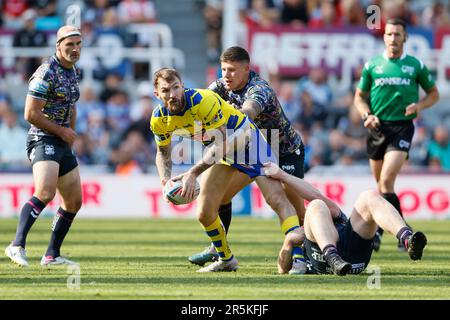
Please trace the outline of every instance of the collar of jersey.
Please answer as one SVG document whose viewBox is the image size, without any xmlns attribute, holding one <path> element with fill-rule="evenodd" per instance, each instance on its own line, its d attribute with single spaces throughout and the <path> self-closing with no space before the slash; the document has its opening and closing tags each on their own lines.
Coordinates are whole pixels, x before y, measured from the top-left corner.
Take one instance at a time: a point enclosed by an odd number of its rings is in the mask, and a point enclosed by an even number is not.
<svg viewBox="0 0 450 320">
<path fill-rule="evenodd" d="M 395 60 L 403 60 L 406 56 L 407 55 L 405 51 L 405 49 L 402 54 L 399 58 L 392 58 L 392 59 L 387 56 L 387 51 L 385 51 L 383 52 L 383 56 L 386 60 L 390 61 Z"/>
<path fill-rule="evenodd" d="M 56 55 L 55 53 L 52 57 L 58 64 L 62 69 L 70 71 L 73 70 L 73 66 L 72 68 L 67 68 L 62 65 L 60 61 Z"/>
</svg>

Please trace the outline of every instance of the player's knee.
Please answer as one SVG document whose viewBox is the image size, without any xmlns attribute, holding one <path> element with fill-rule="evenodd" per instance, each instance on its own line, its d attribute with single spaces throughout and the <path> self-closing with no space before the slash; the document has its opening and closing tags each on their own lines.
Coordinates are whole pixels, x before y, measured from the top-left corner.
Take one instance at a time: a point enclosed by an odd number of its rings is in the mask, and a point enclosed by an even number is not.
<svg viewBox="0 0 450 320">
<path fill-rule="evenodd" d="M 206 214 L 202 211 L 198 211 L 197 214 L 197 218 L 199 222 L 203 225 L 206 225 L 208 221 L 206 220 L 208 220 Z"/>
<path fill-rule="evenodd" d="M 36 197 L 44 203 L 47 204 L 53 200 L 55 196 L 56 192 L 57 191 L 43 189 L 45 190 L 36 191 Z"/>
<path fill-rule="evenodd" d="M 205 226 L 207 226 L 214 222 L 218 209 L 219 208 L 215 209 L 210 206 L 209 206 L 207 202 L 203 203 L 199 203 L 197 209 L 197 218 L 200 223 Z"/>
<path fill-rule="evenodd" d="M 64 206 L 66 209 L 68 211 L 72 213 L 76 213 L 81 209 L 82 203 L 82 197 L 80 196 L 73 196 L 68 199 L 65 199 L 68 197 L 62 199 L 63 201 Z"/>
<path fill-rule="evenodd" d="M 378 192 L 374 190 L 367 190 L 359 194 L 356 204 L 357 203 L 361 206 L 367 206 L 369 203 L 374 201 L 381 197 L 380 196 L 379 192 Z"/>
<path fill-rule="evenodd" d="M 317 199 L 315 199 L 309 203 L 305 216 L 308 215 L 314 215 L 325 211 L 329 211 L 329 210 L 326 204 L 323 200 Z"/>
<path fill-rule="evenodd" d="M 380 196 L 379 192 L 378 192 L 375 190 L 367 190 L 363 192 L 359 195 L 359 198 L 364 199 L 362 200 L 368 201 L 379 198 Z"/>
<path fill-rule="evenodd" d="M 79 211 L 81 208 L 82 204 L 82 200 L 81 199 L 77 200 L 79 199 L 76 200 L 72 202 L 68 205 L 68 211 L 75 213 Z"/>
</svg>

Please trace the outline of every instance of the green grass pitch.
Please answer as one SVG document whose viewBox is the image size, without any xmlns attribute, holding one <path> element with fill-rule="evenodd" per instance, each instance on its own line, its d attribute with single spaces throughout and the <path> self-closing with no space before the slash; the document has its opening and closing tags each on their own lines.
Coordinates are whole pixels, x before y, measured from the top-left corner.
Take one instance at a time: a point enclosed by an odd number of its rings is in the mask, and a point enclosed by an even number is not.
<svg viewBox="0 0 450 320">
<path fill-rule="evenodd" d="M 209 241 L 196 220 L 98 220 L 82 219 L 76 220 L 62 248 L 62 254 L 80 263 L 79 288 L 75 279 L 76 273 L 64 267 L 49 270 L 40 267 L 39 261 L 46 248 L 50 235 L 51 219 L 39 219 L 28 236 L 27 249 L 30 265 L 27 269 L 16 267 L 1 251 L 0 266 L 0 299 L 170 299 L 179 300 L 226 299 L 238 300 L 245 299 L 263 300 L 268 299 L 296 300 L 311 299 L 450 299 L 450 221 L 416 221 L 411 223 L 413 227 L 427 233 L 428 242 L 422 261 L 412 262 L 407 255 L 396 250 L 396 240 L 392 235 L 385 234 L 380 252 L 373 254 L 369 269 L 380 271 L 380 288 L 368 288 L 375 273 L 366 273 L 341 277 L 328 275 L 320 276 L 314 275 L 294 276 L 277 274 L 276 258 L 282 239 L 278 222 L 275 218 L 268 220 L 234 217 L 229 237 L 231 248 L 240 262 L 240 270 L 230 273 L 200 274 L 194 272 L 199 268 L 187 262 L 187 256 L 203 249 Z M 2 219 L 0 223 L 0 243 L 2 252 L 14 235 L 17 219 Z"/>
</svg>

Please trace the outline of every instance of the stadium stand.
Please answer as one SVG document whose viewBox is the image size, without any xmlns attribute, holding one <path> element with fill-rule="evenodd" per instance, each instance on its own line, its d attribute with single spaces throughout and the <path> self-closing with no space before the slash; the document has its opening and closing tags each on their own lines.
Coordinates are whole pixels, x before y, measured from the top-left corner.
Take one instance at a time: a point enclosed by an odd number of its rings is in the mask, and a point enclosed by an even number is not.
<svg viewBox="0 0 450 320">
<path fill-rule="evenodd" d="M 79 139 L 74 147 L 84 170 L 125 174 L 153 172 L 155 146 L 147 125 L 150 112 L 157 103 L 152 96 L 151 77 L 153 71 L 163 66 L 172 66 L 182 71 L 188 80 L 187 86 L 205 87 L 218 73 L 218 58 L 221 51 L 224 1 L 216 0 L 170 2 L 173 9 L 169 15 L 166 1 L 96 0 L 76 1 L 80 9 L 84 45 L 82 58 L 78 64 L 83 72 L 78 124 Z M 350 68 L 345 76 L 340 77 L 323 69 L 306 69 L 293 74 L 282 73 L 276 63 L 260 70 L 276 89 L 290 119 L 301 133 L 306 144 L 308 168 L 336 165 L 355 168 L 360 165 L 368 169 L 363 153 L 365 137 L 359 120 L 351 110 L 354 88 L 359 78 L 361 66 Z M 53 53 L 53 48 L 47 45 L 54 42 L 56 28 L 66 19 L 67 9 L 73 1 L 3 1 L 0 21 L 0 170 L 30 171 L 27 161 L 19 161 L 13 167 L 10 159 L 4 156 L 10 147 L 2 139 L 14 134 L 20 135 L 28 127 L 22 116 L 28 77 L 42 58 Z M 248 47 L 247 33 L 252 28 L 281 26 L 307 31 L 333 27 L 366 27 L 366 8 L 373 3 L 381 8 L 382 22 L 393 15 L 405 19 L 412 30 L 450 30 L 449 1 L 404 1 L 337 0 L 331 1 L 307 0 L 240 0 L 239 5 L 239 44 Z M 450 171 L 434 157 L 430 157 L 436 127 L 450 128 L 450 90 L 442 90 L 441 101 L 416 120 L 416 134 L 407 170 L 426 171 L 431 164 L 434 170 Z M 446 42 L 438 49 L 430 50 L 430 56 L 422 58 L 440 80 L 445 82 L 449 72 L 436 73 L 450 65 L 444 56 Z M 172 18 L 184 10 L 188 12 L 179 19 Z M 445 134 L 440 134 L 441 145 L 445 145 Z M 372 34 L 377 39 L 383 26 Z"/>
</svg>

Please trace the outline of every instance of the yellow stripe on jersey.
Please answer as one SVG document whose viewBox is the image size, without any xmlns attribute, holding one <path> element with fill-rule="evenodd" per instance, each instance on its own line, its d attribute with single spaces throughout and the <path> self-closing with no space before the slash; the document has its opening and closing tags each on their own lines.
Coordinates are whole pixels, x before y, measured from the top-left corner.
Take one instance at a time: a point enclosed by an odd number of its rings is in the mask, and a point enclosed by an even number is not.
<svg viewBox="0 0 450 320">
<path fill-rule="evenodd" d="M 208 141 L 205 131 L 216 129 L 225 124 L 228 129 L 236 129 L 243 123 L 246 118 L 244 114 L 229 104 L 213 91 L 206 89 L 185 89 L 185 106 L 182 112 L 175 114 L 171 114 L 168 109 L 163 106 L 158 106 L 154 109 L 150 123 L 151 129 L 155 136 L 155 139 L 158 146 L 165 146 L 171 144 L 171 138 L 173 134 L 189 138 L 200 141 Z"/>
</svg>

